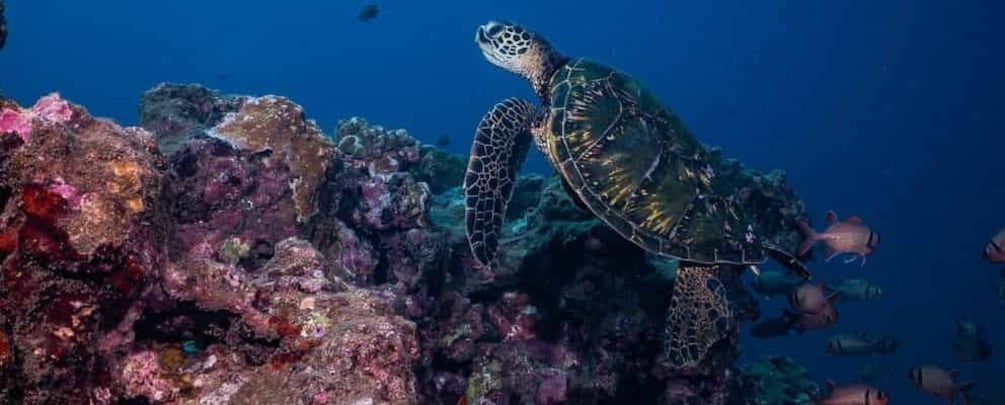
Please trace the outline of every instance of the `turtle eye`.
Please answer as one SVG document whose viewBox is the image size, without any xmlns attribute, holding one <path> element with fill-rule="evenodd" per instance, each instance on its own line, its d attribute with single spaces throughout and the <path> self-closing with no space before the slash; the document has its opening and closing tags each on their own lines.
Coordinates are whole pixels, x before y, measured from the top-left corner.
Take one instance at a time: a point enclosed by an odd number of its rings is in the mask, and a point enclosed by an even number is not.
<svg viewBox="0 0 1005 405">
<path fill-rule="evenodd" d="M 503 27 L 500 23 L 491 27 L 490 27 L 487 33 L 488 36 L 492 37 L 498 34 L 502 31 Z"/>
</svg>

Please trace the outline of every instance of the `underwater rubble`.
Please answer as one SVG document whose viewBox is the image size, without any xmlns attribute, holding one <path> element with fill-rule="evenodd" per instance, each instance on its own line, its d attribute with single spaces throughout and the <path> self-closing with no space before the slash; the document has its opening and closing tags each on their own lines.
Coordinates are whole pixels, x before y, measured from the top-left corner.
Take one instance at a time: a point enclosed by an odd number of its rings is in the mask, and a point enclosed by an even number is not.
<svg viewBox="0 0 1005 405">
<path fill-rule="evenodd" d="M 481 278 L 464 237 L 464 207 L 459 188 L 468 160 L 421 143 L 403 130 L 389 130 L 356 117 L 340 121 L 330 137 L 297 104 L 285 97 L 229 95 L 199 86 L 163 83 L 141 96 L 139 126 L 124 128 L 52 93 L 26 109 L 6 100 L 0 103 L 0 261 L 0 403 L 313 404 L 488 404 L 695 403 L 695 398 L 753 398 L 783 370 L 792 375 L 793 392 L 803 389 L 804 372 L 780 359 L 767 362 L 770 370 L 734 368 L 739 351 L 736 322 L 759 317 L 757 305 L 736 276 L 717 280 L 730 302 L 725 334 L 707 335 L 712 325 L 696 324 L 705 339 L 686 370 L 665 364 L 666 321 L 674 287 L 676 262 L 650 257 L 573 203 L 556 176 L 525 175 L 517 183 L 503 234 L 501 266 L 490 283 Z M 766 209 L 797 216 L 804 210 L 780 173 L 762 177 Z M 725 162 L 723 176 L 742 176 L 743 167 Z"/>
</svg>

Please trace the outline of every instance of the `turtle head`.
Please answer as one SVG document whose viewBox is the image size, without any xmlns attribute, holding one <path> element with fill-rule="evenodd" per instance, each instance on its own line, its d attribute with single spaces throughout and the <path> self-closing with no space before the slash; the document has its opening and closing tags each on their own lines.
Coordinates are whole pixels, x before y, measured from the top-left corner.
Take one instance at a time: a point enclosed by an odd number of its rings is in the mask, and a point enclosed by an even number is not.
<svg viewBox="0 0 1005 405">
<path fill-rule="evenodd" d="M 530 80 L 539 94 L 547 85 L 552 73 L 564 64 L 568 59 L 559 54 L 542 36 L 520 25 L 506 21 L 490 21 L 478 27 L 475 38 L 476 42 L 487 60 L 495 65 L 522 76 Z"/>
</svg>

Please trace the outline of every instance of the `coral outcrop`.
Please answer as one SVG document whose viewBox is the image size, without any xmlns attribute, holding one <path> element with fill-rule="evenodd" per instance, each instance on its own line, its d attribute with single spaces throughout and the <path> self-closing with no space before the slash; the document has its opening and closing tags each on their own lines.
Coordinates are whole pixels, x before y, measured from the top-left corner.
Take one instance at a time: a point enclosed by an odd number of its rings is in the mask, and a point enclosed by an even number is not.
<svg viewBox="0 0 1005 405">
<path fill-rule="evenodd" d="M 321 183 L 338 160 L 333 142 L 305 118 L 301 108 L 281 97 L 224 97 L 196 86 L 163 85 L 146 96 L 141 110 L 154 117 L 182 117 L 177 107 L 200 94 L 208 105 L 232 110 L 215 124 L 201 120 L 206 128 L 184 131 L 186 138 L 169 157 L 162 154 L 157 143 L 176 129 L 169 124 L 158 134 L 96 118 L 55 94 L 40 99 L 31 109 L 5 104 L 0 114 L 3 226 L 0 240 L 2 295 L 2 399 L 20 403 L 112 403 L 137 398 L 156 403 L 238 403 L 249 400 L 259 403 L 416 403 L 418 396 L 412 365 L 418 354 L 416 325 L 400 315 L 400 299 L 393 291 L 359 288 L 349 280 L 358 267 L 373 267 L 371 243 L 343 224 L 337 227 L 339 257 L 331 261 L 307 239 L 307 221 L 340 224 L 334 211 L 320 212 L 316 200 Z M 335 251 L 329 242 L 323 250 Z"/>
<path fill-rule="evenodd" d="M 52 94 L 29 108 L 0 103 L 0 195 L 2 203 L 0 325 L 0 400 L 28 403 L 152 403 L 369 404 L 678 403 L 725 398 L 725 379 L 737 355 L 736 323 L 757 317 L 757 302 L 747 295 L 733 269 L 679 274 L 675 261 L 652 258 L 574 204 L 556 176 L 524 176 L 518 180 L 503 231 L 500 265 L 491 281 L 481 276 L 465 240 L 460 185 L 467 159 L 420 143 L 405 130 L 384 128 L 357 117 L 341 120 L 331 137 L 323 133 L 296 103 L 281 97 L 227 95 L 195 85 L 162 84 L 143 95 L 139 109 L 142 128 L 122 128 Z M 803 209 L 780 175 L 760 176 L 723 160 L 718 175 L 755 185 L 744 195 L 764 208 L 763 221 L 774 225 L 782 243 L 790 238 L 785 222 Z M 668 362 L 665 341 L 676 334 L 678 340 L 695 333 L 702 338 L 673 343 Z"/>
<path fill-rule="evenodd" d="M 0 113 L 0 194 L 3 210 L 0 216 L 0 283 L 0 318 L 5 319 L 10 352 L 0 379 L 3 397 L 21 397 L 25 403 L 57 403 L 62 399 L 87 397 L 100 378 L 106 377 L 106 360 L 99 350 L 104 334 L 129 317 L 127 309 L 148 291 L 149 281 L 156 280 L 164 262 L 165 210 L 160 195 L 166 165 L 150 133 L 138 128 L 123 128 L 107 120 L 94 118 L 83 108 L 63 100 L 58 94 L 49 94 L 29 109 L 5 107 Z"/>
</svg>

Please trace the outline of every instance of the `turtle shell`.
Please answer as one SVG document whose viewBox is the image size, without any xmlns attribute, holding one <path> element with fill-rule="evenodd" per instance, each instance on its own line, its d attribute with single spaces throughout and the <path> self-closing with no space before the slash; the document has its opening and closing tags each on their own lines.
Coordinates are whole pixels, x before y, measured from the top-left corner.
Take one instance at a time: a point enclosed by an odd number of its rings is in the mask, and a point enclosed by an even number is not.
<svg viewBox="0 0 1005 405">
<path fill-rule="evenodd" d="M 699 142 L 676 116 L 638 82 L 622 72 L 585 59 L 574 59 L 556 72 L 550 82 L 550 113 L 540 129 L 540 139 L 550 160 L 585 206 L 621 235 L 649 252 L 701 264 L 754 264 L 764 260 L 765 254 L 755 218 L 755 207 L 750 205 L 749 191 L 755 188 L 753 177 L 731 176 L 730 181 L 721 180 L 715 172 L 722 159 Z"/>
</svg>

